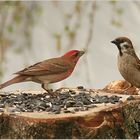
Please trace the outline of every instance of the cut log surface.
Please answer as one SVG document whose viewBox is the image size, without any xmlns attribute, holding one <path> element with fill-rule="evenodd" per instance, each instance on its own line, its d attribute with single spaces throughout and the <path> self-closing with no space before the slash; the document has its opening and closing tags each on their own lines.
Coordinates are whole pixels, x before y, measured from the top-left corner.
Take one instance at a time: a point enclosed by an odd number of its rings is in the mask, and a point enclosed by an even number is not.
<svg viewBox="0 0 140 140">
<path fill-rule="evenodd" d="M 102 139 L 126 138 L 130 138 L 134 139 L 139 137 L 140 133 L 140 99 L 139 95 L 127 95 L 115 94 L 115 96 L 121 97 L 118 102 L 114 103 L 95 103 L 93 107 L 89 107 L 88 109 L 65 113 L 62 111 L 58 114 L 53 113 L 48 111 L 34 112 L 9 112 L 9 106 L 5 108 L 3 112 L 1 112 L 0 119 L 0 138 L 10 138 L 24 139 L 22 138 L 29 139 L 50 139 L 54 138 L 61 139 L 79 139 L 83 138 L 84 139 L 91 138 L 98 139 L 98 138 Z M 90 90 L 86 90 L 86 92 L 92 91 L 91 96 L 95 97 L 95 95 L 108 97 L 114 96 L 114 93 L 107 93 L 106 91 Z M 19 91 L 14 93 L 16 96 L 22 92 L 23 93 L 41 94 L 45 91 Z M 77 92 L 75 93 L 78 94 L 82 91 L 78 89 L 70 89 Z M 1 92 L 1 98 L 5 95 Z M 70 107 L 69 109 L 71 110 L 76 107 Z"/>
</svg>

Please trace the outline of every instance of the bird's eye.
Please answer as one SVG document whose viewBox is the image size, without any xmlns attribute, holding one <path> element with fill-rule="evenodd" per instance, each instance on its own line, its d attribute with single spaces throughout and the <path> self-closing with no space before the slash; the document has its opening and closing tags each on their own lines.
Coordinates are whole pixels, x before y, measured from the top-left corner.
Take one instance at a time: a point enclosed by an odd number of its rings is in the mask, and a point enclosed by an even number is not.
<svg viewBox="0 0 140 140">
<path fill-rule="evenodd" d="M 74 56 L 77 57 L 78 55 L 78 53 L 75 53 Z"/>
</svg>

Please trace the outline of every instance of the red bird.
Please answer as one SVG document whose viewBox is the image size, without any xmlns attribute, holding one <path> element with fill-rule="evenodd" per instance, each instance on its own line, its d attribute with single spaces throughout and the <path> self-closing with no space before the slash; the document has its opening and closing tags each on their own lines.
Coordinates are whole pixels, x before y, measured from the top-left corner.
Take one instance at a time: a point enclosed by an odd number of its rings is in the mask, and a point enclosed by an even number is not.
<svg viewBox="0 0 140 140">
<path fill-rule="evenodd" d="M 84 54 L 84 51 L 75 50 L 71 50 L 62 56 L 57 58 L 48 59 L 30 66 L 20 71 L 16 72 L 17 76 L 10 80 L 0 85 L 0 89 L 1 89 L 8 86 L 12 84 L 23 82 L 30 81 L 36 82 L 41 84 L 43 89 L 44 89 L 47 91 L 49 91 L 47 87 L 48 87 L 48 84 L 58 82 L 65 79 L 66 78 L 70 76 L 74 69 L 76 64 L 81 56 Z"/>
</svg>

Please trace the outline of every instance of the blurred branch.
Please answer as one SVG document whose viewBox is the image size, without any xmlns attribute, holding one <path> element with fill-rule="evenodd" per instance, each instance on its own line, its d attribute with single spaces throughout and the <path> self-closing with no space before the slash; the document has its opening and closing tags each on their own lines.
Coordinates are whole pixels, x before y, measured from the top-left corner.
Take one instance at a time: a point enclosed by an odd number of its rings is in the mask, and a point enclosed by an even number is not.
<svg viewBox="0 0 140 140">
<path fill-rule="evenodd" d="M 74 11 L 72 16 L 75 16 L 76 18 L 75 24 L 73 25 L 73 29 L 71 26 L 71 31 L 69 28 L 68 32 L 66 32 L 69 39 L 68 49 L 73 48 L 76 40 L 78 30 L 79 30 L 81 26 L 81 22 L 82 10 L 82 2 L 81 1 L 77 1 L 75 4 Z M 70 23 L 70 22 L 71 21 L 67 22 Z M 69 25 L 64 25 L 67 26 Z"/>
<path fill-rule="evenodd" d="M 96 22 L 94 22 L 96 10 L 97 4 L 96 6 L 96 1 L 93 1 L 91 7 L 91 12 L 89 14 L 89 27 L 87 39 L 85 44 L 84 49 L 86 52 L 87 54 L 88 52 L 88 50 L 90 45 L 93 38 L 94 24 Z M 87 69 L 86 73 L 87 77 L 87 81 L 90 85 L 91 84 L 90 75 L 89 63 L 88 60 L 87 55 L 85 55 L 85 59 L 84 64 L 85 62 L 84 66 L 85 65 Z"/>
<path fill-rule="evenodd" d="M 80 29 L 82 22 L 82 14 L 86 8 L 86 4 L 84 4 L 88 2 L 76 1 L 73 7 L 72 11 L 70 11 L 70 13 L 65 12 L 65 9 L 64 11 L 63 6 L 61 6 L 60 2 L 54 3 L 53 1 L 53 5 L 57 8 L 58 8 L 60 13 L 61 13 L 64 24 L 64 28 L 63 32 L 59 33 L 55 33 L 55 34 L 59 34 L 61 37 L 61 43 L 62 41 L 63 34 L 65 36 L 68 43 L 67 48 L 67 50 L 72 49 L 74 47 L 77 36 L 78 30 Z M 56 39 L 56 48 L 59 48 L 59 52 L 62 48 L 62 46 L 57 46 L 58 41 L 57 40 L 59 38 L 54 38 Z M 63 45 L 62 42 L 61 45 Z"/>
<path fill-rule="evenodd" d="M 117 4 L 117 0 L 112 0 L 108 2 L 111 4 L 112 8 L 111 24 L 116 27 L 120 27 L 119 28 L 123 26 L 122 19 L 122 15 L 124 12 L 124 8 L 123 8 L 119 6 L 118 8 Z"/>
<path fill-rule="evenodd" d="M 0 77 L 2 76 L 4 64 L 3 62 L 6 60 L 6 53 L 9 47 L 13 47 L 14 52 L 17 53 L 23 54 L 23 58 L 25 56 L 24 54 L 24 50 L 32 48 L 31 47 L 31 45 L 32 29 L 35 22 L 36 16 L 39 10 L 39 5 L 37 2 L 33 2 L 15 1 L 1 1 L 0 4 L 0 46 Z M 27 63 L 26 59 L 22 59 Z"/>
<path fill-rule="evenodd" d="M 85 51 L 87 51 L 93 38 L 93 31 L 94 25 L 94 21 L 96 9 L 97 4 L 96 6 L 96 1 L 93 1 L 91 7 L 91 12 L 89 14 L 89 27 L 87 40 L 85 44 L 85 48 L 84 46 Z"/>
<path fill-rule="evenodd" d="M 0 28 L 1 26 L 0 31 L 0 77 L 4 76 L 3 75 L 3 71 L 4 71 L 3 67 L 3 63 L 2 62 L 4 61 L 5 57 L 6 47 L 7 49 L 6 45 L 6 41 L 7 42 L 5 37 L 3 36 L 5 36 L 4 33 L 5 33 L 4 30 L 6 25 L 7 15 L 5 9 L 4 10 L 0 9 L 0 14 L 1 12 L 0 19 L 1 17 Z"/>
</svg>

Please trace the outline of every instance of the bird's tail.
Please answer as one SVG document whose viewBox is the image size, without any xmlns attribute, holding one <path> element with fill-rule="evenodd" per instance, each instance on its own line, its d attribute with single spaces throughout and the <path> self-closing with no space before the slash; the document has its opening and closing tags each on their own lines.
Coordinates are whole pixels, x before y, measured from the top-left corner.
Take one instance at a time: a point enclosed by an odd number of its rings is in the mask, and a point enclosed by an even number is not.
<svg viewBox="0 0 140 140">
<path fill-rule="evenodd" d="M 17 75 L 19 76 L 17 76 L 10 80 L 0 85 L 0 89 L 4 88 L 12 84 L 19 83 L 20 82 L 24 82 L 26 80 L 27 76 Z"/>
</svg>

